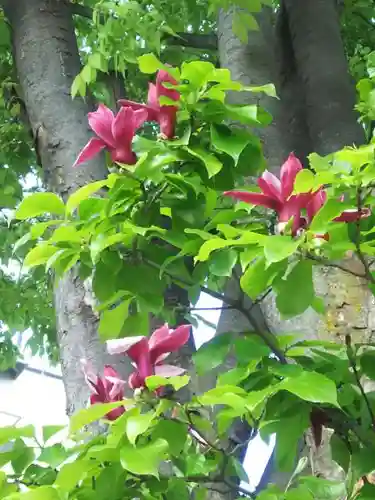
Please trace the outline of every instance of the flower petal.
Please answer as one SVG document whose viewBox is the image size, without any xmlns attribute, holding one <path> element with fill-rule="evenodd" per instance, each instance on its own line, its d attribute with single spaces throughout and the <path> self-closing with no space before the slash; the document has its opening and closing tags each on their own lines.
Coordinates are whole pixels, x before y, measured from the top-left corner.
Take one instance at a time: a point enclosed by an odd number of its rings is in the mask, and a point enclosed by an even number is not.
<svg viewBox="0 0 375 500">
<path fill-rule="evenodd" d="M 84 373 L 85 379 L 86 382 L 90 389 L 96 393 L 97 391 L 98 377 L 93 368 L 92 363 L 85 359 L 81 359 L 80 361 L 83 373 Z"/>
<path fill-rule="evenodd" d="M 98 110 L 95 112 L 88 113 L 88 121 L 91 128 L 95 133 L 98 137 L 104 141 L 108 147 L 115 147 L 114 140 L 112 134 L 112 125 L 114 118 L 113 112 L 103 104 L 99 104 Z"/>
<path fill-rule="evenodd" d="M 316 214 L 322 207 L 325 203 L 327 198 L 327 194 L 324 190 L 320 190 L 313 194 L 313 195 L 311 199 L 308 203 L 306 207 L 307 214 L 309 222 L 311 222 L 313 218 Z"/>
<path fill-rule="evenodd" d="M 281 183 L 279 179 L 275 175 L 270 172 L 266 170 L 258 180 L 258 185 L 261 189 L 264 194 L 281 202 L 283 201 L 283 197 L 281 191 Z"/>
<path fill-rule="evenodd" d="M 165 365 L 167 364 L 163 365 L 159 365 L 155 366 L 155 375 L 156 375 L 164 377 L 168 377 L 177 376 L 182 374 L 186 372 L 186 370 L 182 368 L 176 366 L 170 365 Z"/>
<path fill-rule="evenodd" d="M 73 165 L 75 167 L 82 163 L 83 163 L 91 159 L 101 152 L 106 147 L 106 143 L 100 139 L 96 137 L 93 138 L 92 137 L 83 149 L 82 149 Z"/>
<path fill-rule="evenodd" d="M 176 120 L 178 108 L 174 106 L 161 106 L 158 116 L 157 120 L 160 126 L 160 133 L 167 138 L 171 139 L 175 136 L 175 132 Z"/>
<path fill-rule="evenodd" d="M 180 348 L 189 340 L 190 336 L 191 329 L 191 325 L 181 325 L 174 330 L 170 331 L 168 336 L 159 333 L 157 338 L 153 340 L 152 347 L 150 345 L 150 355 L 151 363 L 155 364 L 158 359 L 164 354 L 177 351 Z"/>
<path fill-rule="evenodd" d="M 160 107 L 160 105 L 156 85 L 150 82 L 149 84 L 148 97 L 147 102 L 148 106 L 154 110 L 155 111 L 159 111 Z"/>
<path fill-rule="evenodd" d="M 127 338 L 109 340 L 106 342 L 107 348 L 107 352 L 111 355 L 118 354 L 122 354 L 127 352 L 129 348 L 146 338 L 143 336 L 135 336 L 133 337 L 125 337 Z"/>
<path fill-rule="evenodd" d="M 134 390 L 139 388 L 144 387 L 144 379 L 139 375 L 140 374 L 136 371 L 129 376 L 128 380 L 128 384 L 130 388 Z"/>
<path fill-rule="evenodd" d="M 113 421 L 120 417 L 125 411 L 125 408 L 121 406 L 117 408 L 115 408 L 108 413 L 106 415 L 107 419 Z"/>
<path fill-rule="evenodd" d="M 149 347 L 151 349 L 155 347 L 158 343 L 168 338 L 170 334 L 170 330 L 168 325 L 166 322 L 163 326 L 155 330 L 150 337 L 148 341 Z"/>
<path fill-rule="evenodd" d="M 241 201 L 258 206 L 261 206 L 272 209 L 277 211 L 281 209 L 282 205 L 279 201 L 262 193 L 256 193 L 241 191 L 227 191 L 222 194 L 225 196 L 229 196 L 237 200 Z"/>
<path fill-rule="evenodd" d="M 286 199 L 292 194 L 294 187 L 294 183 L 297 175 L 299 171 L 303 169 L 302 165 L 299 159 L 292 152 L 282 166 L 280 171 L 281 189 L 282 194 L 284 199 Z"/>
<path fill-rule="evenodd" d="M 369 217 L 371 213 L 371 210 L 367 208 L 363 208 L 359 210 L 357 209 L 350 209 L 343 211 L 341 215 L 335 218 L 334 221 L 339 222 L 352 222 L 357 221 L 363 218 Z"/>
<path fill-rule="evenodd" d="M 147 111 L 147 117 L 146 121 L 157 121 L 157 110 L 153 108 L 150 104 L 148 105 L 124 99 L 120 99 L 119 101 L 118 99 L 118 104 L 125 107 L 129 107 L 136 111 L 137 110 L 143 109 Z"/>
<path fill-rule="evenodd" d="M 180 94 L 177 90 L 164 87 L 164 83 L 170 83 L 173 85 L 177 85 L 178 83 L 167 71 L 163 70 L 159 70 L 157 74 L 156 81 L 156 91 L 158 99 L 162 96 L 167 97 L 172 100 L 177 101 L 180 99 Z"/>
<path fill-rule="evenodd" d="M 127 354 L 130 358 L 136 364 L 138 373 L 143 380 L 148 376 L 153 375 L 153 365 L 151 361 L 150 352 L 148 342 L 148 340 L 145 336 L 141 341 L 135 344 L 127 350 Z"/>
</svg>

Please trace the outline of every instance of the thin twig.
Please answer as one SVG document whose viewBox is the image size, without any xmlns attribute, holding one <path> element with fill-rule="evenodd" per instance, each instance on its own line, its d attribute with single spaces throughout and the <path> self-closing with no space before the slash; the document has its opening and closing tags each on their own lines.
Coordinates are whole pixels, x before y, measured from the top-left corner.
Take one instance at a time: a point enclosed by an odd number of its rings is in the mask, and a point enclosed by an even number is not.
<svg viewBox="0 0 375 500">
<path fill-rule="evenodd" d="M 220 293 L 201 285 L 201 290 L 208 295 L 221 301 L 237 310 L 246 318 L 253 329 L 254 333 L 259 336 L 275 355 L 277 356 L 281 363 L 286 364 L 287 362 L 286 358 L 283 352 L 279 347 L 275 338 L 272 333 L 261 329 L 254 318 L 251 313 L 251 308 L 249 309 L 243 306 L 240 301 L 228 297 Z M 187 287 L 194 286 L 194 283 L 190 283 L 168 271 L 164 269 L 164 273 L 168 275 L 177 285 L 179 284 Z M 142 257 L 142 261 L 146 264 L 156 269 L 160 270 L 161 266 L 154 262 Z"/>
<path fill-rule="evenodd" d="M 316 256 L 312 254 L 306 254 L 307 258 L 311 260 L 315 261 L 326 267 L 336 268 L 354 276 L 361 278 L 366 278 L 366 275 L 363 273 L 358 273 L 340 264 L 327 261 L 324 259 L 318 256 Z"/>
</svg>

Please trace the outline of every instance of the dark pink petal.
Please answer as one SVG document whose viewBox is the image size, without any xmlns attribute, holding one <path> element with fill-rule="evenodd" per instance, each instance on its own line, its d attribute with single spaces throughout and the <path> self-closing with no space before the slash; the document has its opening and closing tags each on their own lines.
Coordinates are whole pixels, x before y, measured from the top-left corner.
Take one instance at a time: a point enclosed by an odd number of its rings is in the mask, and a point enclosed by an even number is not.
<svg viewBox="0 0 375 500">
<path fill-rule="evenodd" d="M 339 222 L 352 222 L 357 221 L 363 218 L 366 218 L 370 216 L 371 212 L 368 208 L 364 208 L 359 210 L 357 209 L 350 209 L 343 211 L 341 215 L 335 218 L 334 221 Z"/>
<path fill-rule="evenodd" d="M 166 138 L 171 139 L 175 136 L 175 131 L 177 112 L 178 108 L 171 106 L 162 106 L 158 114 L 157 120 L 160 126 L 160 133 L 166 137 Z"/>
<path fill-rule="evenodd" d="M 150 347 L 150 355 L 151 363 L 155 364 L 156 362 L 163 354 L 177 351 L 180 348 L 189 340 L 191 328 L 191 325 L 182 325 L 171 331 L 168 336 L 163 337 L 159 333 L 159 338 L 155 341 L 153 343 L 152 347 Z"/>
<path fill-rule="evenodd" d="M 107 352 L 111 355 L 118 354 L 124 354 L 134 345 L 140 342 L 147 337 L 141 336 L 135 336 L 133 337 L 129 337 L 118 339 L 108 340 L 106 343 L 107 348 Z"/>
<path fill-rule="evenodd" d="M 147 102 L 149 107 L 153 108 L 155 110 L 159 111 L 160 107 L 159 98 L 156 87 L 153 83 L 149 83 L 148 97 Z"/>
<path fill-rule="evenodd" d="M 247 203 L 272 209 L 277 211 L 281 210 L 282 206 L 281 202 L 270 197 L 262 193 L 255 193 L 240 191 L 227 191 L 222 194 L 225 196 L 229 196 L 237 200 L 242 201 Z"/>
<path fill-rule="evenodd" d="M 294 183 L 297 175 L 299 171 L 303 168 L 301 163 L 299 159 L 292 152 L 282 166 L 280 171 L 281 189 L 282 194 L 285 200 L 292 194 L 294 187 Z"/>
<path fill-rule="evenodd" d="M 85 379 L 90 388 L 91 389 L 96 391 L 96 387 L 98 379 L 98 378 L 97 374 L 96 374 L 91 362 L 90 362 L 85 359 L 81 359 L 80 361 L 83 373 L 84 373 Z"/>
<path fill-rule="evenodd" d="M 140 388 L 145 386 L 144 380 L 145 379 L 141 377 L 138 372 L 134 372 L 129 376 L 128 380 L 128 384 L 130 388 L 134 390 L 135 389 Z"/>
<path fill-rule="evenodd" d="M 186 370 L 182 368 L 176 366 L 170 365 L 165 365 L 156 365 L 155 368 L 155 375 L 157 375 L 163 377 L 170 377 L 177 376 L 183 374 Z"/>
<path fill-rule="evenodd" d="M 100 396 L 96 394 L 91 394 L 90 397 L 90 404 L 93 405 L 99 403 L 104 403 L 106 402 L 105 398 L 103 398 Z"/>
<path fill-rule="evenodd" d="M 95 112 L 88 113 L 88 121 L 91 128 L 100 139 L 105 142 L 108 147 L 115 147 L 114 140 L 112 134 L 112 125 L 114 118 L 113 112 L 103 104 L 100 104 L 97 111 Z"/>
<path fill-rule="evenodd" d="M 283 197 L 281 191 L 281 183 L 279 179 L 275 175 L 270 172 L 266 170 L 258 180 L 258 185 L 261 189 L 264 194 L 281 202 L 283 202 Z"/>
<path fill-rule="evenodd" d="M 150 358 L 150 354 L 147 337 L 142 339 L 142 340 L 134 345 L 128 349 L 127 354 L 130 358 L 136 365 L 140 376 L 143 379 L 148 376 L 153 375 L 153 366 Z"/>
<path fill-rule="evenodd" d="M 94 137 L 89 140 L 89 141 L 79 154 L 73 166 L 74 167 L 91 159 L 101 152 L 106 147 L 106 143 L 104 143 L 101 139 Z"/>
<path fill-rule="evenodd" d="M 160 343 L 168 338 L 170 334 L 170 330 L 168 325 L 166 322 L 163 326 L 155 330 L 150 337 L 148 343 L 150 349 L 152 349 Z"/>
<path fill-rule="evenodd" d="M 104 378 L 103 382 L 107 396 L 109 401 L 115 401 L 123 398 L 125 382 L 121 378 L 117 371 L 112 367 L 107 364 L 104 368 Z"/>
<path fill-rule="evenodd" d="M 137 159 L 136 154 L 132 151 L 130 147 L 119 147 L 111 151 L 111 158 L 113 162 L 116 162 L 129 165 L 135 165 L 137 161 Z"/>
<path fill-rule="evenodd" d="M 112 410 L 108 413 L 106 415 L 107 419 L 113 421 L 120 417 L 125 411 L 125 408 L 121 406 Z"/>
<path fill-rule="evenodd" d="M 136 111 L 137 110 L 143 109 L 147 111 L 147 117 L 146 121 L 157 121 L 157 111 L 159 111 L 155 109 L 149 105 L 144 104 L 135 102 L 129 100 L 121 99 L 117 102 L 122 106 L 127 107 L 129 107 Z"/>
<path fill-rule="evenodd" d="M 306 207 L 307 214 L 309 222 L 311 222 L 313 218 L 316 214 L 322 207 L 325 203 L 327 198 L 327 194 L 324 190 L 320 190 L 313 194 L 313 195 L 311 199 L 308 203 Z"/>
<path fill-rule="evenodd" d="M 305 198 L 298 195 L 293 195 L 283 204 L 282 209 L 278 213 L 279 221 L 284 222 L 289 221 L 292 216 L 299 215 L 301 210 L 304 206 L 305 202 Z"/>
<path fill-rule="evenodd" d="M 180 99 L 180 94 L 177 90 L 164 87 L 163 83 L 169 83 L 173 85 L 177 85 L 178 83 L 167 71 L 163 70 L 159 70 L 157 74 L 156 81 L 156 92 L 158 97 L 163 96 L 167 97 L 172 100 L 177 101 Z"/>
</svg>

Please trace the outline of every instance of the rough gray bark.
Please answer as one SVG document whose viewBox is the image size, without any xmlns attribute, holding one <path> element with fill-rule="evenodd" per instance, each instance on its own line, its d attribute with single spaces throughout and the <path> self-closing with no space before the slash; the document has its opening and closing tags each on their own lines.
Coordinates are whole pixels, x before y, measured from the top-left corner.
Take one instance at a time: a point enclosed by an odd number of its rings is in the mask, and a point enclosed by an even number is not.
<svg viewBox="0 0 375 500">
<path fill-rule="evenodd" d="M 336 0 L 283 0 L 288 20 L 290 34 L 299 74 L 304 87 L 307 123 L 312 143 L 313 150 L 321 154 L 328 154 L 344 146 L 364 142 L 364 133 L 357 120 L 354 110 L 355 100 L 355 90 L 348 73 L 348 68 L 341 37 Z"/>
<path fill-rule="evenodd" d="M 82 168 L 72 168 L 75 158 L 90 137 L 87 120 L 88 105 L 81 99 L 72 100 L 70 90 L 73 79 L 80 72 L 80 63 L 69 3 L 61 0 L 10 0 L 3 6 L 12 28 L 14 59 L 30 122 L 42 164 L 47 187 L 65 198 L 71 193 L 84 184 L 103 178 L 106 173 L 101 157 Z M 97 333 L 97 319 L 92 310 L 85 302 L 86 293 L 83 284 L 73 272 L 69 272 L 55 287 L 55 303 L 57 315 L 58 338 L 63 376 L 67 397 L 67 410 L 68 416 L 86 405 L 88 393 L 80 367 L 79 361 L 83 356 L 92 361 L 99 372 L 106 363 L 116 364 L 114 358 L 106 355 L 104 347 L 99 341 Z M 125 375 L 123 360 L 120 364 L 120 371 Z"/>
</svg>

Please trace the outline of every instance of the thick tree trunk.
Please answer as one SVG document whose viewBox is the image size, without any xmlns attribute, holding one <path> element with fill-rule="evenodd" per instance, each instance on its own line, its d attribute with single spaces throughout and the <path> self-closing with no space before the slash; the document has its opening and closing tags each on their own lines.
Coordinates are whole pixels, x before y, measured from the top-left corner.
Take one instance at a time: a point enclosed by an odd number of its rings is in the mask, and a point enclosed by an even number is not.
<svg viewBox="0 0 375 500">
<path fill-rule="evenodd" d="M 104 177 L 106 173 L 102 159 L 94 160 L 84 167 L 73 169 L 72 166 L 79 151 L 87 142 L 90 137 L 87 120 L 88 107 L 82 99 L 71 100 L 70 90 L 73 79 L 80 72 L 80 62 L 70 9 L 69 2 L 60 0 L 10 0 L 4 5 L 6 14 L 12 26 L 14 58 L 19 80 L 23 91 L 27 112 L 43 167 L 46 183 L 49 189 L 61 195 L 65 198 L 82 185 Z M 55 286 L 55 304 L 57 316 L 57 327 L 62 369 L 67 398 L 67 410 L 68 416 L 86 405 L 88 393 L 80 367 L 80 359 L 84 357 L 92 361 L 95 368 L 101 371 L 105 363 L 115 364 L 125 377 L 126 372 L 124 361 L 106 355 L 104 347 L 99 341 L 97 333 L 97 319 L 87 301 L 87 293 L 82 283 L 74 272 L 70 272 Z"/>
<path fill-rule="evenodd" d="M 357 120 L 354 110 L 355 100 L 355 90 L 348 73 L 348 68 L 341 37 L 336 0 L 283 0 L 283 4 L 286 10 L 292 44 L 299 75 L 304 87 L 306 110 L 306 117 L 312 143 L 313 150 L 321 154 L 328 154 L 347 145 L 364 142 L 364 133 Z"/>
</svg>

